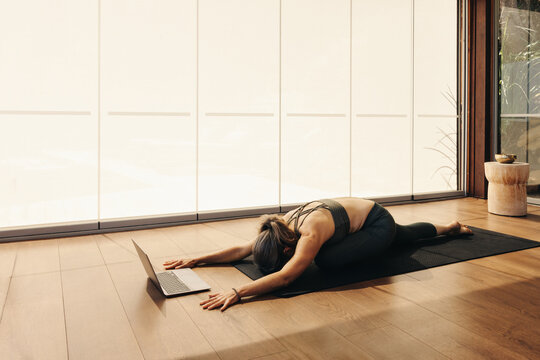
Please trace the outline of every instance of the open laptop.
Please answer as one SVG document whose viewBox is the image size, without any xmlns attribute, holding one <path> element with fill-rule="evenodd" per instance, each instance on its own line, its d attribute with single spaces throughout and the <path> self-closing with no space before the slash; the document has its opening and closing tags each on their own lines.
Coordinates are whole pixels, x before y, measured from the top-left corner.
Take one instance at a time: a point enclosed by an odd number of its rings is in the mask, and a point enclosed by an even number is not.
<svg viewBox="0 0 540 360">
<path fill-rule="evenodd" d="M 136 242 L 132 238 L 132 241 L 148 276 L 154 284 L 166 297 L 170 297 L 190 293 L 207 290 L 211 287 L 205 282 L 192 270 L 188 268 L 171 270 L 159 273 L 156 274 L 150 261 L 146 253 L 140 248 Z"/>
</svg>

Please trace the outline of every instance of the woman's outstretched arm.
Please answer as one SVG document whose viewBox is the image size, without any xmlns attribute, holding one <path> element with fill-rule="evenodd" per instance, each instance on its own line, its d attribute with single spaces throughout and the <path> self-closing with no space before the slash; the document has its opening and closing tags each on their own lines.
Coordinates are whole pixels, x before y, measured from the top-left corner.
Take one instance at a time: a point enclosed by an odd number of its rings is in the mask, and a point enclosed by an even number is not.
<svg viewBox="0 0 540 360">
<path fill-rule="evenodd" d="M 227 263 L 233 262 L 244 258 L 251 254 L 253 245 L 255 240 L 254 240 L 242 245 L 232 247 L 205 255 L 199 257 L 170 260 L 164 263 L 165 269 L 171 269 L 190 268 L 202 264 Z"/>
<path fill-rule="evenodd" d="M 302 274 L 311 263 L 320 249 L 320 242 L 308 236 L 302 236 L 298 242 L 294 255 L 285 265 L 281 270 L 258 279 L 253 282 L 225 292 L 209 295 L 209 299 L 203 301 L 199 304 L 205 309 L 211 310 L 220 307 L 222 312 L 228 307 L 239 301 L 241 297 L 265 294 L 282 287 L 286 286 Z"/>
</svg>

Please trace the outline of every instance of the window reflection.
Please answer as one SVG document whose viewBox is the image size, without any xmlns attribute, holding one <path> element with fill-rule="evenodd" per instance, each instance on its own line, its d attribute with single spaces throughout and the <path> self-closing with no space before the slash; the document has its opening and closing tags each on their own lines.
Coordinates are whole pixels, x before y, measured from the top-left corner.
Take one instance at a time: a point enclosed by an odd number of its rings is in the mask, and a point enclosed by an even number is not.
<svg viewBox="0 0 540 360">
<path fill-rule="evenodd" d="M 499 95 L 500 115 L 498 131 L 499 145 L 498 151 L 504 153 L 515 153 L 519 161 L 530 163 L 530 175 L 528 183 L 528 196 L 532 202 L 540 202 L 540 32 L 540 0 L 500 0 L 499 32 Z"/>
</svg>

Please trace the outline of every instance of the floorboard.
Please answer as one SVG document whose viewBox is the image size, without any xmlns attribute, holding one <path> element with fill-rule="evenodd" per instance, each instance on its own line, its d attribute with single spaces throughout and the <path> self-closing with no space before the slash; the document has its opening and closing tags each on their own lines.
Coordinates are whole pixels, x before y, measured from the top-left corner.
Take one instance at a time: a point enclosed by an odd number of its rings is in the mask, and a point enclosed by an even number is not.
<svg viewBox="0 0 540 360">
<path fill-rule="evenodd" d="M 50 239 L 46 240 L 25 241 L 18 243 L 17 253 L 17 257 L 15 262 L 15 266 L 13 270 L 13 276 L 16 276 L 43 273 L 55 271 L 59 271 L 60 267 L 58 247 L 58 239 Z"/>
<path fill-rule="evenodd" d="M 69 357 L 71 359 L 143 359 L 142 354 L 124 310 L 124 306 L 118 296 L 106 266 L 98 266 L 66 271 L 62 271 L 62 278 Z"/>
<path fill-rule="evenodd" d="M 350 341 L 358 345 L 375 359 L 402 360 L 409 359 L 413 360 L 418 359 L 448 359 L 448 358 L 412 336 L 392 325 L 388 325 L 380 328 L 373 329 L 354 335 L 348 337 Z"/>
<path fill-rule="evenodd" d="M 274 298 L 272 297 L 264 301 L 255 301 L 247 303 L 242 307 L 287 348 L 289 352 L 300 358 L 317 359 L 330 359 L 331 354 L 339 352 L 343 358 L 370 359 L 369 355 L 349 341 L 337 331 L 330 326 L 332 323 L 327 321 L 316 311 L 305 306 L 301 302 L 288 299 Z M 215 272 L 211 275 L 222 287 L 226 288 L 251 281 L 243 274 L 231 267 L 226 267 L 219 272 Z"/>
<path fill-rule="evenodd" d="M 59 253 L 61 270 L 68 270 L 93 266 L 102 265 L 104 264 L 103 258 L 96 242 L 96 238 L 100 236 L 82 236 L 84 237 L 64 238 L 59 239 Z"/>
<path fill-rule="evenodd" d="M 175 298 L 184 308 L 202 333 L 222 359 L 250 359 L 284 351 L 285 349 L 275 338 L 248 313 L 246 308 L 241 306 L 231 307 L 227 312 L 202 310 L 199 303 L 208 297 L 208 291 L 189 296 Z M 197 273 L 212 287 L 212 292 L 219 292 L 224 288 L 212 278 L 211 274 L 223 271 L 221 267 L 207 267 L 198 269 Z M 234 269 L 227 265 L 229 271 Z"/>
<path fill-rule="evenodd" d="M 10 244 L 3 244 L 3 246 L 0 246 L 0 323 L 1 321 L 2 315 L 13 271 L 16 259 L 17 249 L 17 244 L 12 243 Z"/>
<path fill-rule="evenodd" d="M 347 291 L 346 296 L 367 306 L 371 306 L 377 314 L 392 325 L 425 344 L 440 353 L 450 358 L 461 359 L 487 358 L 492 359 L 522 359 L 526 358 L 500 345 L 490 339 L 481 336 L 460 326 L 438 314 L 425 308 L 423 305 L 395 295 L 389 288 L 392 284 L 378 285 L 372 290 L 379 290 L 375 297 L 372 293 L 369 297 L 359 297 L 357 293 Z"/>
<path fill-rule="evenodd" d="M 201 359 L 220 359 L 184 309 L 177 301 L 167 301 L 150 281 L 140 281 L 145 279 L 146 274 L 139 262 L 126 262 L 108 265 L 111 276 L 142 352 L 146 359 L 165 359 L 180 358 Z"/>
<path fill-rule="evenodd" d="M 41 274 L 35 274 L 13 277 L 9 285 L 9 291 L 4 308 L 2 319 L 0 323 L 0 358 L 13 360 L 18 359 L 67 359 L 66 332 L 64 320 L 61 280 L 59 272 L 49 272 Z"/>
<path fill-rule="evenodd" d="M 131 245 L 127 246 L 123 246 L 116 242 L 106 235 L 100 235 L 96 237 L 96 241 L 97 245 L 105 263 L 110 264 L 122 262 L 135 261 L 137 260 L 135 249 L 131 248 Z"/>
</svg>

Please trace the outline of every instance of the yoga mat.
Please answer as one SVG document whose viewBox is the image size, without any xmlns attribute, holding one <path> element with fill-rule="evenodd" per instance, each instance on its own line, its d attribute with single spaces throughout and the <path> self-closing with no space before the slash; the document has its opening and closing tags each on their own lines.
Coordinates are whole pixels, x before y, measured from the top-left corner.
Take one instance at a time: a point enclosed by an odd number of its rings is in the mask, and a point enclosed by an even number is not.
<svg viewBox="0 0 540 360">
<path fill-rule="evenodd" d="M 540 246 L 540 242 L 530 240 L 495 232 L 473 227 L 468 227 L 473 231 L 473 235 L 442 236 L 434 238 L 420 240 L 412 245 L 392 247 L 380 256 L 367 262 L 352 264 L 339 270 L 322 270 L 312 263 L 301 276 L 287 287 L 280 289 L 272 294 L 281 297 L 290 297 L 306 293 L 363 281 L 402 274 L 448 264 L 489 256 L 531 248 Z M 232 264 L 239 270 L 255 281 L 263 275 L 249 257 L 243 260 Z"/>
</svg>

